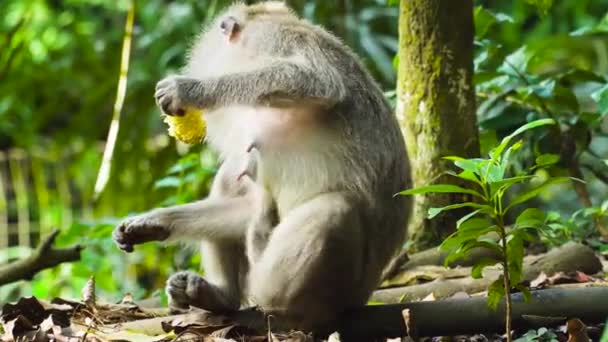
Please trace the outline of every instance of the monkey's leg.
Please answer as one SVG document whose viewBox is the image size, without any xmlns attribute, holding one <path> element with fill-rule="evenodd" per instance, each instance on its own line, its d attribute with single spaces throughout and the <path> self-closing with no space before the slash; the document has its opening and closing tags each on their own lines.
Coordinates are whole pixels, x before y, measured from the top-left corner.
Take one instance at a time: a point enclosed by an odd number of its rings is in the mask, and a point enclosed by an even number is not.
<svg viewBox="0 0 608 342">
<path fill-rule="evenodd" d="M 250 264 L 256 263 L 261 256 L 266 246 L 273 228 L 278 224 L 279 220 L 276 205 L 270 193 L 262 186 L 258 184 L 253 184 L 252 188 L 252 196 L 256 197 L 255 204 L 254 213 L 247 229 L 246 240 L 246 253 Z"/>
<path fill-rule="evenodd" d="M 252 300 L 266 312 L 284 316 L 291 320 L 295 326 L 305 329 L 313 329 L 336 319 L 336 315 L 347 308 L 364 304 L 369 294 L 375 285 L 373 281 L 368 281 L 366 271 L 366 242 L 363 237 L 363 228 L 361 222 L 361 212 L 353 201 L 341 193 L 331 193 L 318 196 L 288 213 L 274 229 L 267 246 L 258 262 L 251 266 L 248 288 Z"/>
<path fill-rule="evenodd" d="M 133 251 L 133 245 L 151 241 L 161 241 L 167 239 L 192 241 L 192 239 L 202 240 L 229 241 L 237 241 L 242 240 L 246 233 L 247 224 L 251 217 L 251 198 L 246 196 L 238 197 L 214 197 L 192 203 L 164 208 L 155 209 L 147 213 L 128 218 L 116 227 L 113 233 L 113 238 L 120 248 L 128 252 Z"/>
<path fill-rule="evenodd" d="M 204 241 L 201 246 L 203 266 L 205 273 L 205 278 L 192 272 L 184 271 L 172 275 L 167 282 L 166 291 L 169 297 L 170 308 L 175 311 L 184 310 L 192 306 L 215 312 L 225 312 L 237 310 L 240 306 L 242 294 L 242 277 L 247 271 L 247 266 L 242 244 L 226 242 L 222 243 Z"/>
</svg>

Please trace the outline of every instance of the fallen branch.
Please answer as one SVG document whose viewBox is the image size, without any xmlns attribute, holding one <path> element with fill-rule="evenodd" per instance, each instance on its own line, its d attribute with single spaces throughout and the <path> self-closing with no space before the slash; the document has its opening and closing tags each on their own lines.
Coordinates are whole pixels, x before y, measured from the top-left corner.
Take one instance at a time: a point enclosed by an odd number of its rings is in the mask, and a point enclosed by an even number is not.
<svg viewBox="0 0 608 342">
<path fill-rule="evenodd" d="M 414 302 L 401 304 L 366 306 L 344 315 L 338 323 L 318 332 L 321 337 L 339 330 L 342 341 L 366 341 L 381 337 L 397 337 L 411 335 L 419 337 L 426 336 L 449 336 L 476 333 L 498 333 L 504 331 L 504 300 L 495 311 L 488 308 L 485 296 L 463 299 L 454 299 L 426 302 Z M 577 317 L 587 324 L 603 323 L 608 315 L 608 286 L 570 289 L 552 289 L 532 291 L 532 300 L 526 304 L 520 294 L 513 294 L 513 321 L 515 329 L 523 329 L 536 328 L 549 323 L 553 325 L 563 324 L 568 318 Z M 162 324 L 171 321 L 194 322 L 203 326 L 218 323 L 218 316 L 205 312 L 194 312 L 187 314 L 154 318 L 124 323 L 110 327 L 153 335 L 160 335 L 166 332 L 162 330 Z M 268 320 L 261 311 L 243 310 L 228 316 L 234 323 L 251 329 L 263 335 L 268 329 Z M 279 317 L 273 317 L 271 321 L 272 332 L 288 331 L 292 329 Z M 403 310 L 409 310 L 409 330 L 407 330 L 402 315 Z"/>
<path fill-rule="evenodd" d="M 500 267 L 488 267 L 484 272 L 484 277 L 480 279 L 474 279 L 470 277 L 464 277 L 453 279 L 438 279 L 432 282 L 416 285 L 383 289 L 374 292 L 371 300 L 389 304 L 423 299 L 431 293 L 436 298 L 447 298 L 458 292 L 465 292 L 470 294 L 483 291 L 503 273 Z M 602 265 L 592 249 L 579 243 L 569 242 L 542 255 L 525 257 L 523 271 L 523 279 L 529 281 L 535 279 L 541 272 L 550 275 L 560 272 L 569 272 L 580 271 L 590 275 L 602 271 Z M 450 270 L 457 275 L 470 274 L 470 270 L 464 269 Z M 445 278 L 450 278 L 446 274 Z"/>
<path fill-rule="evenodd" d="M 397 257 L 392 260 L 390 265 L 384 273 L 383 278 L 385 282 L 383 285 L 391 285 L 398 281 L 397 276 L 401 273 L 419 266 L 432 265 L 443 266 L 448 254 L 447 252 L 441 251 L 436 247 L 434 247 L 423 251 L 405 256 L 404 252 L 400 253 Z M 473 248 L 467 257 L 453 262 L 447 265 L 451 267 L 460 266 L 470 266 L 480 259 L 487 257 L 497 257 L 496 253 L 490 250 L 483 248 Z"/>
<path fill-rule="evenodd" d="M 76 261 L 80 259 L 81 246 L 77 245 L 73 247 L 65 249 L 54 249 L 52 246 L 60 230 L 56 229 L 49 234 L 33 252 L 30 256 L 24 259 L 16 261 L 0 267 L 0 285 L 2 285 L 24 279 L 31 279 L 34 275 L 42 270 L 53 267 L 62 263 L 67 262 Z"/>
</svg>

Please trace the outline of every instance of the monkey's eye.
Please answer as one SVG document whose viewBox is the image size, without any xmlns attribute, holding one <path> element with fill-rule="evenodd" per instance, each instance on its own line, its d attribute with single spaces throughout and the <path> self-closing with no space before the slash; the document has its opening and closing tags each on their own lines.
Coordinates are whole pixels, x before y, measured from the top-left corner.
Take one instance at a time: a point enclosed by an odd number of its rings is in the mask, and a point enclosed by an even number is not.
<svg viewBox="0 0 608 342">
<path fill-rule="evenodd" d="M 235 17 L 230 16 L 222 21 L 220 24 L 220 28 L 222 31 L 222 33 L 226 35 L 230 35 L 234 33 L 239 30 L 239 26 L 237 21 Z"/>
</svg>

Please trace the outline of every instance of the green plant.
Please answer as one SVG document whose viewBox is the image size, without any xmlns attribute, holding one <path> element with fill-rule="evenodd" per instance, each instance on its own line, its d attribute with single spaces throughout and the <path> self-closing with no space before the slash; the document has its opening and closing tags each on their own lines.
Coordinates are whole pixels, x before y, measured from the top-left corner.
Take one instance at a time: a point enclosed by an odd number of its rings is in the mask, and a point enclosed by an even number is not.
<svg viewBox="0 0 608 342">
<path fill-rule="evenodd" d="M 548 342 L 555 342 L 559 341 L 556 334 L 546 328 L 543 327 L 536 330 L 530 330 L 525 334 L 519 338 L 514 341 L 517 342 L 535 342 L 539 341 Z"/>
<path fill-rule="evenodd" d="M 597 230 L 595 226 L 600 219 L 603 224 L 608 216 L 608 200 L 606 200 L 599 206 L 594 206 L 577 210 L 573 214 L 565 216 L 556 211 L 548 212 L 546 221 L 547 227 L 542 236 L 543 242 L 549 245 L 557 246 L 572 240 L 581 242 L 585 241 L 602 251 L 608 246 L 597 238 Z"/>
<path fill-rule="evenodd" d="M 506 216 L 511 210 L 535 197 L 551 185 L 570 181 L 570 177 L 552 177 L 539 181 L 533 173 L 543 167 L 557 163 L 559 159 L 558 155 L 544 154 L 537 157 L 533 166 L 512 177 L 507 176 L 512 161 L 515 157 L 514 153 L 523 146 L 522 139 L 510 144 L 515 137 L 530 129 L 545 125 L 552 125 L 556 122 L 551 119 L 542 119 L 525 124 L 514 132 L 503 139 L 499 145 L 490 151 L 487 158 L 476 158 L 468 159 L 452 156 L 444 157 L 462 171 L 449 173 L 469 186 L 463 187 L 451 184 L 438 184 L 425 186 L 400 192 L 401 195 L 412 195 L 430 193 L 457 193 L 470 195 L 474 200 L 467 202 L 451 204 L 440 208 L 429 208 L 428 217 L 432 218 L 444 211 L 462 208 L 470 208 L 474 210 L 457 221 L 457 231 L 444 240 L 440 248 L 450 252 L 445 264 L 457 259 L 465 257 L 471 249 L 479 247 L 492 250 L 498 258 L 488 257 L 480 260 L 473 266 L 472 273 L 473 278 L 480 278 L 484 267 L 500 263 L 503 268 L 503 275 L 489 286 L 488 293 L 488 305 L 495 309 L 504 295 L 510 293 L 512 288 L 519 289 L 527 299 L 530 291 L 521 284 L 524 249 L 524 242 L 536 239 L 535 231 L 545 226 L 546 214 L 538 208 L 527 208 L 518 215 L 513 225 L 507 226 Z M 511 297 L 506 295 L 506 328 L 508 339 L 511 342 Z M 510 200 L 506 198 L 507 191 L 516 185 L 523 183 L 530 186 L 527 190 L 518 192 Z M 498 240 L 491 237 L 497 234 Z"/>
</svg>

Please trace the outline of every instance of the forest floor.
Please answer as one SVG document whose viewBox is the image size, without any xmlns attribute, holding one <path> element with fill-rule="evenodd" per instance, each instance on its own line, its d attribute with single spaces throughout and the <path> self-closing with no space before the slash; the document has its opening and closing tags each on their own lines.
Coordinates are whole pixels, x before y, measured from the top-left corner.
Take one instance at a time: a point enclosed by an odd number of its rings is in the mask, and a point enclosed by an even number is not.
<svg viewBox="0 0 608 342">
<path fill-rule="evenodd" d="M 158 300 L 135 301 L 128 294 L 118 303 L 105 303 L 95 295 L 95 282 L 92 278 L 82 292 L 83 296 L 78 300 L 56 298 L 51 301 L 30 297 L 3 306 L 0 317 L 2 324 L 0 341 L 156 341 L 311 341 L 315 340 L 340 341 L 340 335 L 329 331 L 320 338 L 300 331 L 288 331 L 282 328 L 280 321 L 264 316 L 260 311 L 246 310 L 230 316 L 223 316 L 195 309 L 181 315 L 169 315 L 167 308 L 159 308 Z M 434 249 L 409 256 L 408 261 L 402 263 L 374 294 L 369 305 L 353 315 L 343 318 L 336 328 L 349 336 L 341 340 L 376 341 L 505 341 L 501 328 L 504 320 L 501 310 L 493 311 L 487 308 L 485 295 L 488 284 L 495 280 L 501 272 L 499 267 L 487 267 L 479 280 L 470 277 L 472 259 L 450 268 L 441 266 L 445 256 Z M 529 302 L 523 301 L 521 294 L 514 294 L 514 335 L 518 341 L 565 341 L 572 342 L 595 341 L 608 341 L 606 322 L 608 315 L 608 256 L 581 244 L 571 242 L 546 252 L 526 256 L 524 263 L 524 279 L 531 290 L 533 299 Z M 480 251 L 471 259 L 482 258 L 485 252 Z M 436 332 L 452 337 L 433 337 Z"/>
</svg>

